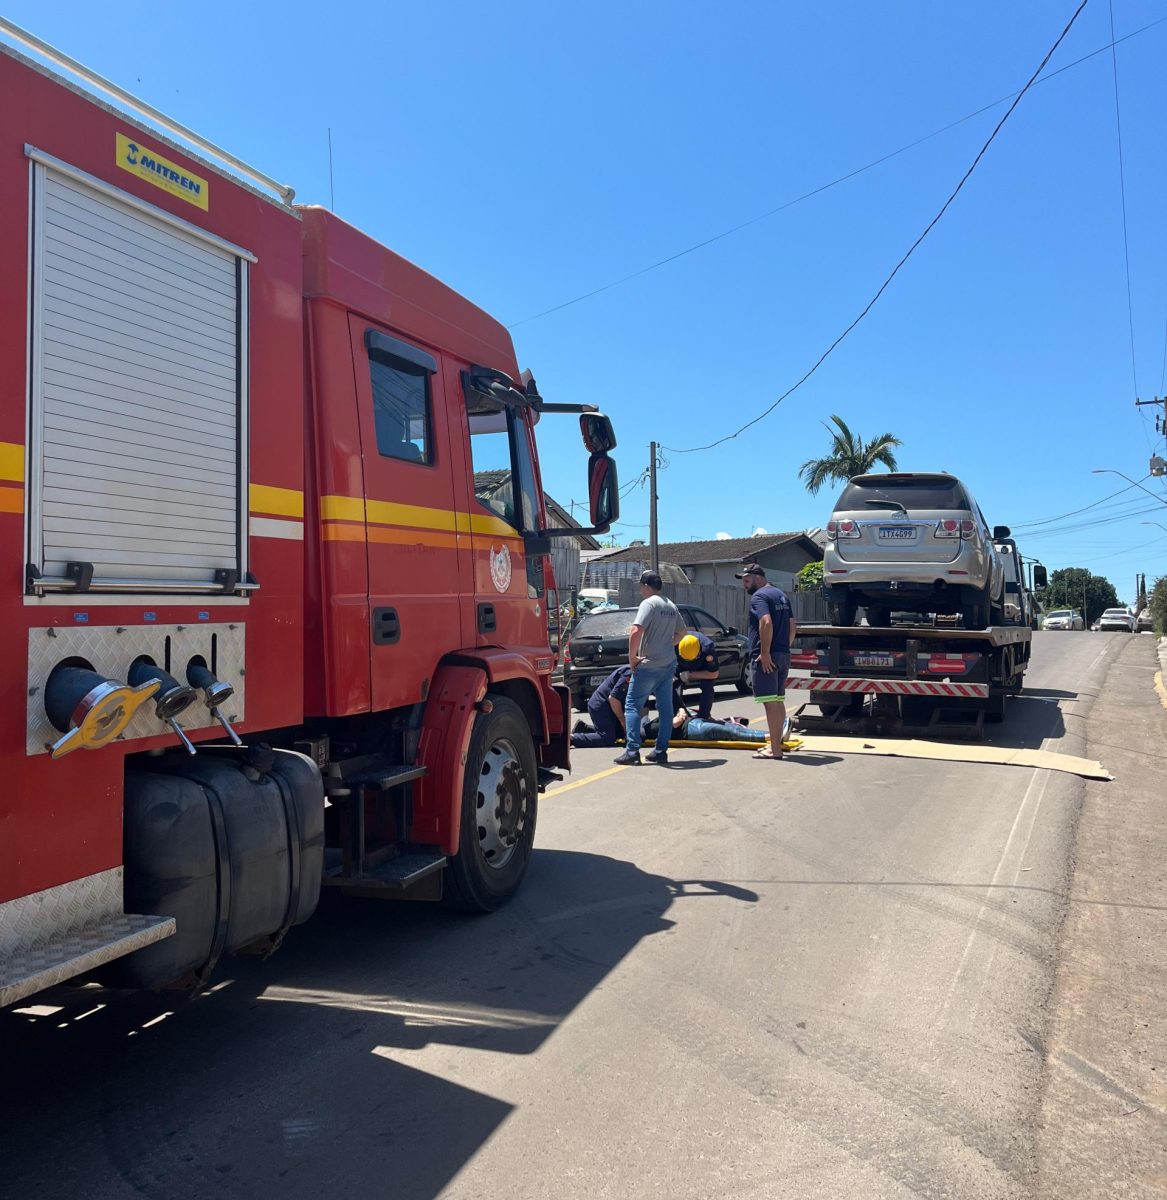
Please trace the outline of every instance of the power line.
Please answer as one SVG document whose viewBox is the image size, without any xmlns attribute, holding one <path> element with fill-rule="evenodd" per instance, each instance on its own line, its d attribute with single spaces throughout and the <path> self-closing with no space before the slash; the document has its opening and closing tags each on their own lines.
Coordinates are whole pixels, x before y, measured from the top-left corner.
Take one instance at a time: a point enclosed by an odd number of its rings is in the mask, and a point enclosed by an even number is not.
<svg viewBox="0 0 1167 1200">
<path fill-rule="evenodd" d="M 1114 493 L 1082 508 L 1052 517 L 1032 520 L 1032 521 L 1016 523 L 1011 527 L 1015 530 L 1031 528 L 1035 526 L 1053 523 L 1100 506 L 1134 488 L 1138 483 L 1131 483 Z M 1145 482 L 1149 475 L 1138 482 Z"/>
<path fill-rule="evenodd" d="M 964 187 L 992 143 L 1071 29 L 1088 2 L 1082 0 L 1075 12 L 1028 81 L 1001 118 L 944 204 L 893 269 L 864 308 L 802 377 L 760 414 L 733 432 L 704 445 L 682 449 L 671 449 L 675 453 L 692 453 L 707 450 L 734 439 L 769 415 L 787 398 L 803 385 L 868 314 L 915 251 L 941 219 Z"/>
<path fill-rule="evenodd" d="M 632 281 L 765 220 L 871 170 L 1011 100 L 1018 99 L 1025 89 L 998 98 L 959 118 L 809 191 L 638 269 L 567 300 L 508 324 L 507 328 L 512 329 L 568 308 Z M 1166 21 L 1167 17 L 1161 17 L 1049 73 L 1036 83 L 1043 84 L 1061 74 Z M 1165 375 L 1167 375 L 1167 343 L 1165 343 Z"/>
<path fill-rule="evenodd" d="M 1147 505 L 1144 501 L 1144 506 L 1077 522 L 1060 527 L 1041 530 L 1024 535 L 1027 543 L 1042 539 L 1047 539 L 1075 535 L 1081 532 L 1131 520 L 1145 515 L 1162 513 L 1162 506 Z"/>
</svg>

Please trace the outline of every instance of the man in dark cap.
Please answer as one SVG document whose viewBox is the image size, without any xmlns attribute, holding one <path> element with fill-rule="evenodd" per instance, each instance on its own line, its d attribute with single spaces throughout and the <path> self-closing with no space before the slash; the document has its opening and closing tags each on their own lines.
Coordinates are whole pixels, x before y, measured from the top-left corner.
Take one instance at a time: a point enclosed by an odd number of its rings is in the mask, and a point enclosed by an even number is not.
<svg viewBox="0 0 1167 1200">
<path fill-rule="evenodd" d="M 748 638 L 754 699 L 763 704 L 770 735 L 770 745 L 759 749 L 752 757 L 762 759 L 781 759 L 783 754 L 783 736 L 785 720 L 785 688 L 790 665 L 790 648 L 796 635 L 796 624 L 792 616 L 789 600 L 781 590 L 767 581 L 764 567 L 754 563 L 745 567 L 743 572 L 736 574 L 751 597 Z"/>
</svg>

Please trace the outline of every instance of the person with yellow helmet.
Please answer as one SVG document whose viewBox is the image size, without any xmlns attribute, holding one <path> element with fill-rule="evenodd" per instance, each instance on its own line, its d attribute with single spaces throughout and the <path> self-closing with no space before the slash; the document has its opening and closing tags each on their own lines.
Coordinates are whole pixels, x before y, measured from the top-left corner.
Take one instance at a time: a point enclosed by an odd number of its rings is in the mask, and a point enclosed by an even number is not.
<svg viewBox="0 0 1167 1200">
<path fill-rule="evenodd" d="M 696 683 L 700 688 L 696 714 L 701 720 L 711 720 L 711 710 L 714 697 L 714 685 L 719 677 L 716 646 L 713 640 L 699 631 L 688 630 L 677 645 L 680 673 L 678 679 L 685 684 Z M 674 710 L 680 705 L 674 703 Z"/>
</svg>

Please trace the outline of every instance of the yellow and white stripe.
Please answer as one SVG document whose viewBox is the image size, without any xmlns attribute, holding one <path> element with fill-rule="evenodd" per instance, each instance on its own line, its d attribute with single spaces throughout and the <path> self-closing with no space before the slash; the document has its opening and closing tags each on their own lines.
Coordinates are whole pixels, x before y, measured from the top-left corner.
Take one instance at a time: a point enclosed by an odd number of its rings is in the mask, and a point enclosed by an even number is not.
<svg viewBox="0 0 1167 1200">
<path fill-rule="evenodd" d="M 302 541 L 304 537 L 304 500 L 303 491 L 252 483 L 249 488 L 250 531 L 251 537 L 267 537 L 288 540 Z"/>
<path fill-rule="evenodd" d="M 0 442 L 0 513 L 22 513 L 24 508 L 24 475 L 25 447 L 21 444 Z"/>
</svg>

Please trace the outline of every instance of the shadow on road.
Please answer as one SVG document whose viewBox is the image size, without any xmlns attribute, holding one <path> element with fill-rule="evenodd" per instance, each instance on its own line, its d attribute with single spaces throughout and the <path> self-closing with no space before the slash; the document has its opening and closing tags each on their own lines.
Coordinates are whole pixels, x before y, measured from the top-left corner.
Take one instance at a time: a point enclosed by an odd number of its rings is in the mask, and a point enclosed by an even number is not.
<svg viewBox="0 0 1167 1200">
<path fill-rule="evenodd" d="M 229 959 L 210 990 L 200 995 L 119 993 L 95 988 L 58 988 L 23 1009 L 0 1011 L 0 1127 L 4 1128 L 3 1194 L 13 1196 L 111 1198 L 134 1193 L 157 1200 L 215 1197 L 393 1196 L 396 1200 L 432 1200 L 510 1114 L 504 1068 L 472 1054 L 531 1055 L 641 939 L 671 928 L 666 912 L 679 900 L 756 902 L 756 892 L 719 881 L 677 881 L 645 873 L 627 861 L 547 849 L 535 854 L 523 892 L 506 909 L 487 917 L 454 917 L 433 906 L 393 905 L 329 895 L 316 916 L 272 960 Z M 453 1058 L 432 1047 L 455 1047 L 472 1053 Z M 561 1076 L 556 1089 L 570 1093 L 574 1081 Z"/>
<path fill-rule="evenodd" d="M 1031 693 L 1028 688 L 1023 696 L 1009 698 L 1003 724 L 985 724 L 985 742 L 990 745 L 1008 748 L 1037 748 L 1047 739 L 1060 739 L 1066 732 L 1063 714 L 1058 704 L 1043 696 L 1036 689 Z"/>
<path fill-rule="evenodd" d="M 807 752 L 796 749 L 785 753 L 782 761 L 801 766 L 819 767 L 843 761 L 842 756 Z"/>
</svg>

